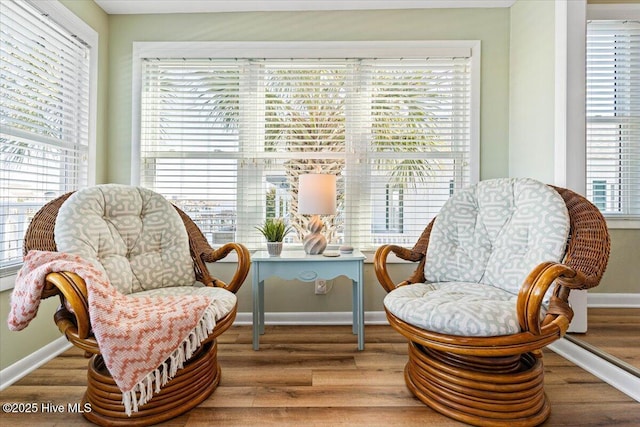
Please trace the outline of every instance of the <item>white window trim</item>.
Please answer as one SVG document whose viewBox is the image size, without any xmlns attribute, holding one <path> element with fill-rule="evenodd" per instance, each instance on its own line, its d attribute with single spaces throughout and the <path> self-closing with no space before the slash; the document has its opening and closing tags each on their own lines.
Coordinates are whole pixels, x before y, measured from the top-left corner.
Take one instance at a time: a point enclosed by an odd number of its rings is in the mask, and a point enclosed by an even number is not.
<svg viewBox="0 0 640 427">
<path fill-rule="evenodd" d="M 586 9 L 586 20 L 640 20 L 640 4 L 587 4 Z M 640 220 L 626 219 L 618 219 L 610 217 L 606 218 L 607 224 L 610 229 L 640 229 Z M 581 181 L 586 182 L 586 176 L 583 176 Z M 586 163 L 584 168 L 584 173 L 586 174 Z M 584 46 L 586 46 L 586 37 L 585 35 Z M 586 162 L 586 156 L 583 161 Z"/>
<path fill-rule="evenodd" d="M 142 59 L 147 57 L 162 58 L 199 58 L 203 57 L 220 58 L 240 57 L 245 58 L 309 58 L 343 58 L 347 57 L 394 58 L 423 58 L 427 56 L 459 56 L 471 54 L 472 75 L 470 149 L 470 182 L 474 183 L 479 181 L 480 95 L 480 74 L 481 42 L 477 40 L 447 40 L 443 41 L 373 41 L 351 42 L 175 42 L 133 42 L 132 97 L 132 121 L 131 184 L 136 186 L 140 184 L 141 110 Z"/>
<path fill-rule="evenodd" d="M 43 2 L 34 0 L 27 1 L 43 12 L 48 14 L 50 18 L 69 31 L 76 35 L 91 47 L 89 86 L 89 95 L 88 154 L 87 177 L 87 186 L 96 185 L 97 117 L 98 72 L 99 40 L 99 34 L 91 27 L 57 0 Z M 14 288 L 14 277 L 21 264 L 0 270 L 0 293 Z"/>
</svg>

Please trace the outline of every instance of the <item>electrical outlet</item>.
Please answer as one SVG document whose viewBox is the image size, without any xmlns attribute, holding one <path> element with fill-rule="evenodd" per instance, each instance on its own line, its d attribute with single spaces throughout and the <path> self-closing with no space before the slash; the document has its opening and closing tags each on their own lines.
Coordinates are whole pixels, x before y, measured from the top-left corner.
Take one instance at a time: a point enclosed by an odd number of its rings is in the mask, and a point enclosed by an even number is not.
<svg viewBox="0 0 640 427">
<path fill-rule="evenodd" d="M 323 295 L 327 293 L 328 292 L 327 281 L 323 279 L 316 279 L 315 284 L 315 294 L 318 295 Z"/>
</svg>

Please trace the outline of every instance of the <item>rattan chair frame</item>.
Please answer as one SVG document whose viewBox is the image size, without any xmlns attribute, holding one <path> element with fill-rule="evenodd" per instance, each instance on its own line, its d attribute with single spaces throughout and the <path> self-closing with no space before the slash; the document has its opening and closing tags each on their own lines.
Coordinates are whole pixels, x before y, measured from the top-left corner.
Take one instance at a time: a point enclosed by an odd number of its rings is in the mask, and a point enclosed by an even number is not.
<svg viewBox="0 0 640 427">
<path fill-rule="evenodd" d="M 570 231 L 564 259 L 559 263 L 545 262 L 533 269 L 524 281 L 518 296 L 517 309 L 521 332 L 516 334 L 490 337 L 466 337 L 433 332 L 408 324 L 386 310 L 386 316 L 392 326 L 409 340 L 409 361 L 405 369 L 405 380 L 409 389 L 422 401 L 437 411 L 465 423 L 482 426 L 529 426 L 541 424 L 550 415 L 550 407 L 543 390 L 542 348 L 565 335 L 573 316 L 568 300 L 571 290 L 591 288 L 598 285 L 606 268 L 610 251 L 610 239 L 605 219 L 597 208 L 582 196 L 568 189 L 552 186 L 562 197 L 566 204 L 570 219 Z M 427 226 L 413 248 L 409 249 L 394 245 L 384 245 L 378 248 L 374 257 L 374 269 L 380 285 L 388 292 L 400 286 L 425 282 L 424 269 L 431 230 L 435 219 Z M 395 285 L 386 266 L 390 252 L 404 260 L 417 263 L 417 267 L 410 277 Z M 542 299 L 550 286 L 555 286 L 547 312 L 541 322 Z M 492 390 L 478 396 L 478 390 Z M 522 377 L 530 378 L 523 382 Z"/>
<path fill-rule="evenodd" d="M 83 279 L 75 273 L 62 271 L 48 274 L 41 299 L 58 296 L 61 304 L 54 316 L 54 320 L 59 329 L 73 345 L 85 351 L 86 357 L 91 357 L 88 368 L 88 384 L 82 402 L 91 404 L 92 411 L 84 411 L 83 416 L 93 423 L 105 426 L 144 426 L 156 424 L 181 415 L 196 406 L 211 395 L 220 381 L 220 367 L 217 360 L 217 337 L 229 328 L 235 319 L 237 312 L 237 305 L 224 317 L 218 320 L 213 331 L 203 342 L 198 351 L 154 397 L 130 416 L 125 415 L 120 392 L 105 366 L 100 353 L 99 345 L 92 333 L 88 302 L 87 288 Z M 174 206 L 182 219 L 189 238 L 191 256 L 193 260 L 195 279 L 207 286 L 221 287 L 236 293 L 247 277 L 250 267 L 250 253 L 244 245 L 231 242 L 213 250 L 195 223 L 178 207 Z M 47 203 L 34 216 L 25 235 L 23 249 L 25 256 L 30 250 L 57 251 L 54 236 L 55 221 L 60 208 L 73 192 L 69 192 Z M 228 284 L 212 275 L 207 266 L 228 256 L 233 251 L 237 256 L 237 268 Z"/>
</svg>

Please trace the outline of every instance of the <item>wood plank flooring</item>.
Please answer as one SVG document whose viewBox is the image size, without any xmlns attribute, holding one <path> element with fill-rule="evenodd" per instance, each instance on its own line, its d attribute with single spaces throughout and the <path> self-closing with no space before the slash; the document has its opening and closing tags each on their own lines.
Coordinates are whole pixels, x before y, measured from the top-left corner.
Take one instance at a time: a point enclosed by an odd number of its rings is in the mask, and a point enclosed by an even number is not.
<svg viewBox="0 0 640 427">
<path fill-rule="evenodd" d="M 190 412 L 162 425 L 179 427 L 214 426 L 457 426 L 463 425 L 433 411 L 414 398 L 404 385 L 403 368 L 407 360 L 405 340 L 388 326 L 366 326 L 366 351 L 356 351 L 356 337 L 352 335 L 350 326 L 267 326 L 259 351 L 252 351 L 250 326 L 234 326 L 219 339 L 219 358 L 222 369 L 222 383 L 209 399 Z M 552 414 L 544 426 L 637 426 L 640 421 L 640 404 L 587 372 L 550 351 L 545 351 L 545 388 L 552 405 Z M 71 349 L 0 393 L 0 402 L 8 402 L 69 405 L 79 401 L 84 391 L 86 363 L 79 350 Z M 0 426 L 64 426 L 89 425 L 80 414 L 43 412 L 33 414 L 0 414 Z"/>
<path fill-rule="evenodd" d="M 640 309 L 636 308 L 588 308 L 588 331 L 583 334 L 569 334 L 574 338 L 581 340 L 619 359 L 640 371 Z"/>
</svg>

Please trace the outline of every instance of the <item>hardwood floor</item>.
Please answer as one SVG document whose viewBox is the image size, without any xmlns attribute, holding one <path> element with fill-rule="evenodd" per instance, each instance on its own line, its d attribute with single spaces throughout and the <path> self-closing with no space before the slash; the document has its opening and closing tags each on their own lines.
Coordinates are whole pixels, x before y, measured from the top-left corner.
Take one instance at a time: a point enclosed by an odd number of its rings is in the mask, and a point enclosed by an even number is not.
<svg viewBox="0 0 640 427">
<path fill-rule="evenodd" d="M 569 334 L 574 338 L 587 343 L 592 346 L 609 354 L 614 357 L 635 368 L 636 372 L 640 372 L 640 309 L 634 308 L 588 308 L 588 331 L 584 334 Z"/>
<path fill-rule="evenodd" d="M 331 426 L 343 425 L 382 426 L 457 426 L 464 425 L 435 413 L 412 396 L 404 385 L 403 368 L 407 360 L 405 340 L 388 326 L 366 326 L 366 351 L 356 351 L 356 337 L 352 335 L 350 326 L 267 326 L 259 351 L 253 351 L 251 345 L 251 326 L 234 326 L 219 339 L 219 358 L 222 369 L 222 383 L 209 399 L 192 411 L 162 425 L 187 427 L 202 426 Z M 552 414 L 544 426 L 637 426 L 640 419 L 640 404 L 587 372 L 550 351 L 545 351 L 545 388 L 552 405 Z M 0 426 L 67 426 L 88 424 L 81 415 L 67 412 L 67 405 L 80 401 L 84 388 L 87 362 L 76 349 L 71 349 L 0 393 L 2 403 L 10 402 L 64 405 L 65 413 L 0 414 Z"/>
</svg>

